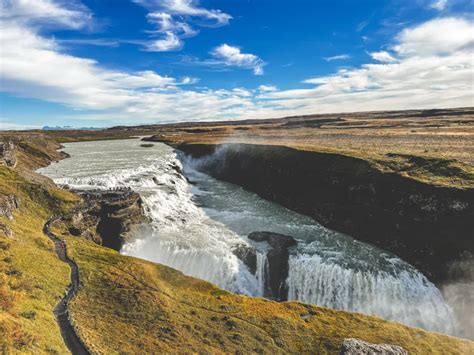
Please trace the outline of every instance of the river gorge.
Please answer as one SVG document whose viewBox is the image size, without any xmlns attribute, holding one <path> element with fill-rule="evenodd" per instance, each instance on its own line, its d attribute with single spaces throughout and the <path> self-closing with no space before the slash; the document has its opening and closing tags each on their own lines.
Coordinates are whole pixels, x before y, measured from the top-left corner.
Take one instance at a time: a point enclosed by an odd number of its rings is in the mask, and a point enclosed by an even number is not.
<svg viewBox="0 0 474 355">
<path fill-rule="evenodd" d="M 170 266 L 188 275 L 209 281 L 229 291 L 259 297 L 278 298 L 271 291 L 269 276 L 273 271 L 268 257 L 271 246 L 265 241 L 257 241 L 248 237 L 252 232 L 267 231 L 293 237 L 296 243 L 288 248 L 287 272 L 283 281 L 286 291 L 284 300 L 295 300 L 341 310 L 354 311 L 374 315 L 430 330 L 451 334 L 457 334 L 456 318 L 435 285 L 417 269 L 393 254 L 322 226 L 310 217 L 292 211 L 233 184 L 216 179 L 201 171 L 202 160 L 183 155 L 161 142 L 149 147 L 142 147 L 139 139 L 69 143 L 63 149 L 71 157 L 39 170 L 59 184 L 82 190 L 130 188 L 141 196 L 149 222 L 135 229 L 121 248 L 121 253 Z M 249 267 L 236 250 L 253 250 L 255 257 L 255 268 Z"/>
</svg>

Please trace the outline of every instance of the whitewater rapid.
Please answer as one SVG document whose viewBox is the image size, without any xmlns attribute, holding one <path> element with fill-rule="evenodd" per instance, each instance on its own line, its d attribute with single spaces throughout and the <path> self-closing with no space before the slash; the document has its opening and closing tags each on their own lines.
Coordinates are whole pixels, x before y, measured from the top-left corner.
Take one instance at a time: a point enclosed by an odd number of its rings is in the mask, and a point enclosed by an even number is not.
<svg viewBox="0 0 474 355">
<path fill-rule="evenodd" d="M 164 264 L 188 274 L 214 283 L 230 291 L 253 296 L 263 296 L 267 285 L 268 265 L 265 246 L 253 244 L 257 249 L 257 268 L 254 275 L 232 251 L 238 245 L 253 245 L 246 237 L 250 232 L 264 230 L 290 235 L 298 240 L 298 245 L 290 251 L 288 283 L 289 299 L 340 309 L 372 314 L 431 330 L 453 334 L 456 330 L 455 321 L 439 290 L 424 276 L 411 266 L 393 255 L 344 235 L 324 228 L 313 220 L 265 200 L 234 185 L 216 180 L 196 170 L 192 161 L 180 159 L 170 147 L 159 143 L 150 148 L 140 147 L 140 140 L 123 140 L 119 141 L 86 142 L 66 144 L 65 150 L 72 158 L 51 165 L 40 172 L 54 179 L 56 183 L 80 189 L 105 189 L 117 187 L 129 187 L 140 194 L 151 223 L 137 230 L 130 242 L 123 246 L 122 253 Z"/>
</svg>

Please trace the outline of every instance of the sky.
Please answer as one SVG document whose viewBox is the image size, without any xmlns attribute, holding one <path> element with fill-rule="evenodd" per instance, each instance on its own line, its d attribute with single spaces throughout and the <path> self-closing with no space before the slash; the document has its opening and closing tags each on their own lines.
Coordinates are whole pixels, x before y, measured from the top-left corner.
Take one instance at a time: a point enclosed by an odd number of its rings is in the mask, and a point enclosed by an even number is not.
<svg viewBox="0 0 474 355">
<path fill-rule="evenodd" d="M 318 113 L 474 106 L 474 4 L 471 0 L 78 0 L 0 0 L 0 129 L 25 129 L 46 126 L 101 127 L 191 121 L 229 120 L 280 117 Z"/>
</svg>

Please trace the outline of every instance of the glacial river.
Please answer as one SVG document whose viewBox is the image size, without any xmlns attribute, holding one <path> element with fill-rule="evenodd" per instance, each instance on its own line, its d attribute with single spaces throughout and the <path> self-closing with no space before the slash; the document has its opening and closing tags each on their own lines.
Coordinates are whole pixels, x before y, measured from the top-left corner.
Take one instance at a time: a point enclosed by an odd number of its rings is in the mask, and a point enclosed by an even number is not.
<svg viewBox="0 0 474 355">
<path fill-rule="evenodd" d="M 217 180 L 196 170 L 193 161 L 182 159 L 168 146 L 157 142 L 152 148 L 142 148 L 138 139 L 129 140 L 86 142 L 65 144 L 65 151 L 72 156 L 39 171 L 59 184 L 79 189 L 107 189 L 117 187 L 129 187 L 141 195 L 151 224 L 135 232 L 130 241 L 122 249 L 122 253 L 164 264 L 196 277 L 212 282 L 227 290 L 253 296 L 263 296 L 267 270 L 265 246 L 258 245 L 257 272 L 253 275 L 243 262 L 231 252 L 238 244 L 252 244 L 246 237 L 252 231 L 271 231 L 293 236 L 299 244 L 290 251 L 288 283 L 289 299 L 338 309 L 355 311 L 378 316 L 431 330 L 454 334 L 456 330 L 455 321 L 439 290 L 420 272 L 394 255 L 324 227 L 310 218 L 291 211 L 234 185 Z M 175 167 L 183 168 L 184 176 Z"/>
</svg>

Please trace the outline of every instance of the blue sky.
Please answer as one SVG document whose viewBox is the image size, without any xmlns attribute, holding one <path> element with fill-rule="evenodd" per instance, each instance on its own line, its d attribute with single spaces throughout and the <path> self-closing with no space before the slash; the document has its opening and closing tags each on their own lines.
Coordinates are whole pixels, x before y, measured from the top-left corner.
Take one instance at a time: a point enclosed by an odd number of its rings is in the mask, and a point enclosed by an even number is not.
<svg viewBox="0 0 474 355">
<path fill-rule="evenodd" d="M 317 0 L 200 0 L 3 0 L 2 4 L 0 61 L 0 129 L 39 127 L 44 125 L 103 126 L 185 121 L 282 117 L 298 114 L 394 109 L 473 106 L 473 56 L 474 30 L 472 1 L 466 0 Z"/>
</svg>

